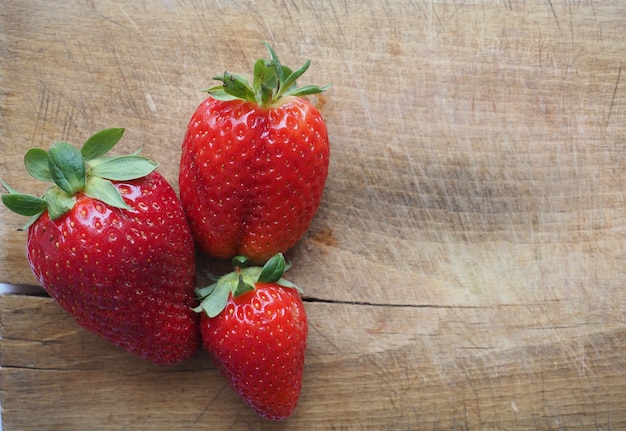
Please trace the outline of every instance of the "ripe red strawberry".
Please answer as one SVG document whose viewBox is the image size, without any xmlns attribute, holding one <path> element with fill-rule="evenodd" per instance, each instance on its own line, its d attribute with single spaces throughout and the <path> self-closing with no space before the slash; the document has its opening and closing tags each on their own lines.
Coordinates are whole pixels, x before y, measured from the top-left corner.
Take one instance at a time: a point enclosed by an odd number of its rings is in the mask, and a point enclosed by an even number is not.
<svg viewBox="0 0 626 431">
<path fill-rule="evenodd" d="M 266 44 L 272 60 L 260 59 L 255 63 L 253 84 L 241 76 L 228 73 L 214 79 L 222 81 L 222 85 L 206 89 L 210 96 L 199 105 L 191 119 L 183 142 L 179 178 L 181 200 L 196 242 L 202 251 L 217 258 L 230 258 L 239 254 L 258 262 L 264 262 L 277 253 L 284 252 L 291 247 L 304 235 L 319 206 L 328 172 L 329 156 L 329 144 L 326 126 L 320 113 L 311 103 L 299 96 L 323 92 L 327 87 L 310 86 L 296 87 L 296 80 L 309 68 L 310 60 L 295 72 L 281 64 L 272 48 Z"/>
<path fill-rule="evenodd" d="M 211 286 L 197 291 L 202 302 L 195 310 L 202 313 L 201 324 L 202 341 L 219 370 L 237 394 L 261 416 L 271 420 L 281 420 L 290 416 L 297 404 L 300 395 L 308 328 L 305 310 L 297 289 L 292 283 L 282 278 L 285 267 L 285 261 L 281 253 L 268 260 L 264 267 L 236 267 L 234 272 L 224 276 Z"/>
<path fill-rule="evenodd" d="M 157 364 L 175 364 L 191 356 L 200 345 L 197 314 L 193 312 L 195 277 L 193 242 L 181 205 L 172 188 L 156 170 L 157 164 L 137 155 L 116 157 L 104 156 L 121 138 L 124 129 L 106 129 L 92 136 L 80 150 L 66 143 L 53 143 L 48 152 L 34 148 L 27 152 L 25 159 L 27 169 L 34 178 L 54 183 L 41 198 L 18 193 L 5 184 L 9 193 L 1 196 L 5 205 L 16 212 L 33 217 L 27 225 L 27 256 L 35 276 L 49 294 L 85 328 L 101 336 L 116 345 Z"/>
</svg>

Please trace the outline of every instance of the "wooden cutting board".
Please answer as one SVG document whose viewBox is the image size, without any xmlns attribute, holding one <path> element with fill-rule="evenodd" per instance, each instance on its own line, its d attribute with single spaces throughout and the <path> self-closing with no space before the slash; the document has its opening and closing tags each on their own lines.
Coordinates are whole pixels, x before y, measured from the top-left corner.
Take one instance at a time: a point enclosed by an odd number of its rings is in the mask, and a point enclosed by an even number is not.
<svg viewBox="0 0 626 431">
<path fill-rule="evenodd" d="M 287 256 L 294 264 L 289 277 L 303 288 L 311 327 L 301 403 L 287 423 L 271 424 L 256 417 L 227 387 L 203 351 L 180 367 L 155 367 L 109 345 L 79 327 L 46 296 L 8 295 L 0 297 L 0 386 L 4 430 L 397 429 L 626 429 L 625 213 L 626 157 L 626 3 L 615 0 L 602 2 L 410 2 L 282 2 L 161 0 L 140 2 L 4 0 L 0 16 L 0 177 L 23 192 L 40 193 L 43 187 L 26 178 L 22 157 L 28 148 L 63 140 L 78 144 L 103 127 L 126 127 L 120 153 L 144 147 L 144 154 L 160 162 L 160 171 L 177 187 L 177 162 L 187 121 L 215 75 L 226 69 L 248 75 L 256 58 L 267 55 L 259 41 L 270 41 L 285 64 L 297 67 L 309 57 L 314 62 L 300 84 L 334 84 L 327 93 L 314 99 L 327 121 L 332 147 L 330 173 L 322 204 L 308 234 Z M 24 252 L 25 234 L 16 230 L 25 220 L 0 207 L 0 282 L 35 286 Z M 213 268 L 215 263 L 205 259 L 200 268 Z"/>
</svg>

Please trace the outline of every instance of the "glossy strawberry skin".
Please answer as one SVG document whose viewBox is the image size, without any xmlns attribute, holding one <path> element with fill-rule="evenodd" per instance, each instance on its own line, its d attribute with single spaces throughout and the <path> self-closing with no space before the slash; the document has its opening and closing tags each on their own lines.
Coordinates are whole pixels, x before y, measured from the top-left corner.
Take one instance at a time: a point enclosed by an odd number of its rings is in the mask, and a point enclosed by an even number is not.
<svg viewBox="0 0 626 431">
<path fill-rule="evenodd" d="M 295 289 L 283 287 L 273 283 L 256 283 L 255 289 L 233 298 L 232 293 L 223 312 L 212 318 L 203 313 L 201 323 L 202 343 L 216 364 L 220 372 L 239 396 L 261 416 L 270 420 L 281 420 L 290 416 L 297 404 L 300 395 L 308 328 L 306 314 L 301 298 Z"/>
<path fill-rule="evenodd" d="M 183 143 L 179 177 L 181 200 L 196 242 L 202 251 L 217 258 L 230 258 L 236 255 L 245 255 L 258 263 L 290 248 L 305 234 L 320 203 L 329 165 L 329 146 L 327 130 L 321 115 L 313 105 L 300 97 L 286 97 L 270 107 L 262 107 L 254 102 L 239 100 L 223 101 L 208 97 L 197 109 L 191 119 Z"/>
<path fill-rule="evenodd" d="M 79 192 L 74 209 L 52 222 L 45 212 L 28 230 L 27 248 L 28 259 L 36 277 L 49 294 L 85 328 L 101 336 L 116 345 L 157 364 L 175 364 L 191 356 L 200 345 L 197 316 L 190 308 L 194 305 L 195 271 L 193 241 L 180 204 L 173 189 L 160 174 L 154 172 L 140 179 L 114 183 L 126 202 L 133 210 L 129 211 L 111 207 Z"/>
</svg>

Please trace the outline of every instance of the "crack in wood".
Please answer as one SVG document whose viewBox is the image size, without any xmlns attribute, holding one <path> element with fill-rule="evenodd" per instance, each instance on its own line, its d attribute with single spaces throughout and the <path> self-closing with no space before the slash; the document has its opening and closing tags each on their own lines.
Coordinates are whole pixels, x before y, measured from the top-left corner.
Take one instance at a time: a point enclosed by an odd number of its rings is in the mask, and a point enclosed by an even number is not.
<svg viewBox="0 0 626 431">
<path fill-rule="evenodd" d="M 340 305 L 365 306 L 372 307 L 410 308 L 444 309 L 492 309 L 506 307 L 528 307 L 535 304 L 511 304 L 505 303 L 490 305 L 454 305 L 432 304 L 409 304 L 387 303 L 379 303 L 366 301 L 344 300 L 336 300 L 324 298 L 320 298 L 309 296 L 303 296 L 302 298 L 303 302 L 310 303 L 318 303 Z M 557 301 L 545 301 L 540 304 L 545 304 L 551 302 L 559 302 Z"/>
<path fill-rule="evenodd" d="M 620 79 L 621 75 L 622 67 L 621 65 L 618 69 L 618 72 L 614 89 L 608 115 L 607 116 L 607 126 L 608 126 L 613 110 L 615 99 L 617 92 Z"/>
</svg>

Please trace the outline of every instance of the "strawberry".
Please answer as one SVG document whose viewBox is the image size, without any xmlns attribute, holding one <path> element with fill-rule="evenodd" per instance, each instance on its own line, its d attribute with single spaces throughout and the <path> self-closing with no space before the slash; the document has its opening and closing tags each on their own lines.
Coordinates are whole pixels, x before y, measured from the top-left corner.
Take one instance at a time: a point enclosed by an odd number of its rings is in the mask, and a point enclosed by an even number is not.
<svg viewBox="0 0 626 431">
<path fill-rule="evenodd" d="M 199 348 L 200 340 L 197 315 L 191 310 L 194 305 L 195 269 L 193 241 L 181 205 L 172 188 L 156 170 L 156 163 L 137 155 L 113 157 L 104 155 L 121 139 L 124 129 L 107 129 L 92 135 L 80 150 L 64 142 L 53 144 L 48 151 L 33 148 L 26 153 L 25 162 L 28 171 L 34 178 L 54 183 L 42 197 L 20 194 L 4 183 L 9 194 L 2 195 L 2 201 L 9 209 L 32 218 L 23 229 L 27 229 L 27 256 L 35 276 L 47 292 L 84 328 L 103 337 L 117 346 L 157 364 L 174 364 L 188 358 Z"/>
<path fill-rule="evenodd" d="M 255 65 L 252 85 L 244 76 L 228 73 L 214 78 L 223 84 L 205 90 L 209 95 L 198 107 L 191 118 L 183 141 L 179 175 L 180 196 L 194 237 L 201 251 L 214 257 L 224 259 L 243 254 L 255 262 L 264 262 L 274 255 L 289 249 L 304 235 L 319 206 L 328 172 L 329 156 L 329 144 L 326 126 L 320 112 L 302 96 L 323 92 L 327 87 L 310 86 L 296 87 L 296 80 L 309 68 L 310 60 L 295 72 L 281 64 L 272 48 L 265 44 L 271 55 L 271 60 L 259 59 Z"/>
<path fill-rule="evenodd" d="M 296 285 L 282 278 L 286 266 L 283 254 L 277 254 L 262 267 L 239 267 L 247 262 L 234 257 L 235 271 L 224 276 L 210 286 L 196 290 L 202 303 L 194 309 L 201 313 L 201 331 L 203 345 L 210 355 L 221 373 L 236 393 L 261 416 L 270 420 L 281 420 L 290 416 L 297 404 L 301 389 L 308 327 L 306 313 Z"/>
</svg>

